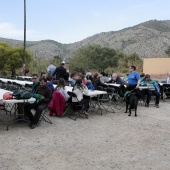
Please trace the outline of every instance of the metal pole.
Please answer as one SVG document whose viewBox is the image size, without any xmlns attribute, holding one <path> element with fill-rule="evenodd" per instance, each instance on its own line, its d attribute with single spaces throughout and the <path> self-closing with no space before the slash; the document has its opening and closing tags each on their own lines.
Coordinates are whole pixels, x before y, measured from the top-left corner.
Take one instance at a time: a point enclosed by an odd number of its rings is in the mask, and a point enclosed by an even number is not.
<svg viewBox="0 0 170 170">
<path fill-rule="evenodd" d="M 25 71 L 26 65 L 26 0 L 24 0 L 24 57 L 23 70 L 23 75 L 25 76 L 26 75 Z"/>
</svg>

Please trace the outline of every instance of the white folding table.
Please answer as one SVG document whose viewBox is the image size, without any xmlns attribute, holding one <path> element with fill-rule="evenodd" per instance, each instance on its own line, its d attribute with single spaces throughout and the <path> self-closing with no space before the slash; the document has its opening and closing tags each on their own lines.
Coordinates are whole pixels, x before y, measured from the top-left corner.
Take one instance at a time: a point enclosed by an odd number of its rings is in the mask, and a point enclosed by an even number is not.
<svg viewBox="0 0 170 170">
<path fill-rule="evenodd" d="M 13 109 L 14 107 L 14 118 L 15 116 L 14 120 L 7 125 L 7 131 L 9 127 L 9 126 L 15 122 L 16 121 L 22 121 L 20 120 L 24 121 L 28 121 L 25 119 L 25 113 L 24 113 L 17 115 L 17 104 L 22 104 L 23 110 L 24 112 L 24 105 L 27 103 L 33 103 L 37 100 L 35 98 L 31 98 L 29 99 L 21 99 L 19 100 L 15 99 L 9 100 L 5 100 L 1 101 L 6 105 L 11 104 L 14 106 L 10 109 Z M 16 117 L 19 116 L 19 118 Z"/>
</svg>

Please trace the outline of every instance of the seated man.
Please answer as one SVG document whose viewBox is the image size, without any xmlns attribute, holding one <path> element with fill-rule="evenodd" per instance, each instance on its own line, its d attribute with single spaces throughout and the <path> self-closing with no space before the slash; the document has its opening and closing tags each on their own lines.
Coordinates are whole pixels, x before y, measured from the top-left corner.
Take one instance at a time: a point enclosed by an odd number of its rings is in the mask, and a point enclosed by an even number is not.
<svg viewBox="0 0 170 170">
<path fill-rule="evenodd" d="M 33 74 L 32 77 L 33 86 L 32 87 L 32 94 L 34 94 L 36 90 L 40 83 L 39 84 L 38 75 L 37 74 Z"/>
<path fill-rule="evenodd" d="M 146 85 L 149 89 L 148 91 L 147 89 L 144 91 L 141 92 L 145 92 L 147 96 L 147 106 L 149 106 L 150 98 L 151 95 L 154 95 L 156 98 L 155 106 L 158 108 L 159 108 L 160 91 L 160 90 L 159 86 L 157 82 L 153 80 L 151 80 L 150 75 L 147 74 L 145 77 L 145 78 L 140 84 L 142 85 Z"/>
<path fill-rule="evenodd" d="M 37 122 L 38 123 L 43 110 L 47 108 L 48 107 L 48 103 L 51 101 L 52 97 L 52 93 L 50 89 L 46 86 L 46 82 L 47 82 L 46 78 L 41 77 L 39 80 L 40 82 L 40 86 L 38 86 L 34 95 L 37 99 L 34 103 L 25 105 L 24 110 L 29 119 L 31 123 L 30 124 L 30 128 L 33 129 L 37 126 Z M 35 115 L 32 114 L 31 109 L 35 109 Z"/>
<path fill-rule="evenodd" d="M 126 84 L 125 83 L 116 73 L 113 73 L 112 76 L 111 80 L 106 83 L 114 83 L 122 85 Z"/>
</svg>

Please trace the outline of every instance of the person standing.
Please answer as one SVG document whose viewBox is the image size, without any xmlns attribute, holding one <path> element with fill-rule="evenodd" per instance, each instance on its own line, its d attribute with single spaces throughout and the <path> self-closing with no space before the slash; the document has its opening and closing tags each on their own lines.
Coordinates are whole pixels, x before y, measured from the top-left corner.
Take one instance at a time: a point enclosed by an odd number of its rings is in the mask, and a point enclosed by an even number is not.
<svg viewBox="0 0 170 170">
<path fill-rule="evenodd" d="M 56 69 L 56 65 L 55 67 L 52 63 L 47 67 L 47 71 L 48 75 L 51 75 L 51 77 Z"/>
<path fill-rule="evenodd" d="M 138 72 L 136 72 L 136 66 L 133 66 L 133 65 L 129 67 L 129 71 L 130 73 L 128 75 L 127 86 L 127 90 L 139 89 L 140 81 L 140 76 Z"/>
<path fill-rule="evenodd" d="M 53 77 L 56 76 L 56 80 L 59 80 L 61 78 L 65 79 L 66 77 L 66 68 L 64 68 L 65 62 L 63 61 L 60 66 L 56 68 L 52 75 Z"/>
</svg>

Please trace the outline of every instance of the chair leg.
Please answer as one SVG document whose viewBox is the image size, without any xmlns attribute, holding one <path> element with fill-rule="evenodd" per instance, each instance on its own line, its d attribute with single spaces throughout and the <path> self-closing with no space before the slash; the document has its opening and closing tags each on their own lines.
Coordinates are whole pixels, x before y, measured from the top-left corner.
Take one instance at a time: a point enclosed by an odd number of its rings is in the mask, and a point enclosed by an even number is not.
<svg viewBox="0 0 170 170">
<path fill-rule="evenodd" d="M 45 115 L 43 117 L 44 121 L 50 124 L 52 124 L 51 120 Z"/>
<path fill-rule="evenodd" d="M 71 105 L 70 103 L 63 114 L 62 115 L 62 119 L 70 108 L 71 106 Z"/>
<path fill-rule="evenodd" d="M 42 119 L 46 122 L 50 124 L 52 124 L 51 120 L 44 114 L 48 111 L 48 108 L 44 110 L 43 111 L 37 124 L 37 128 L 38 127 L 42 120 Z"/>
<path fill-rule="evenodd" d="M 77 113 L 75 118 L 71 117 L 71 113 L 69 114 L 69 118 L 75 120 L 76 121 L 79 116 L 80 118 L 81 113 L 82 115 L 84 111 L 82 107 L 80 110 L 74 112 L 74 113 L 78 112 Z M 88 119 L 88 116 L 85 117 Z"/>
</svg>

